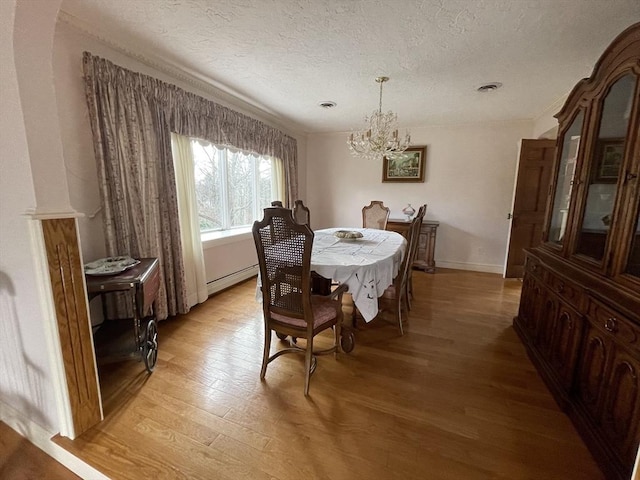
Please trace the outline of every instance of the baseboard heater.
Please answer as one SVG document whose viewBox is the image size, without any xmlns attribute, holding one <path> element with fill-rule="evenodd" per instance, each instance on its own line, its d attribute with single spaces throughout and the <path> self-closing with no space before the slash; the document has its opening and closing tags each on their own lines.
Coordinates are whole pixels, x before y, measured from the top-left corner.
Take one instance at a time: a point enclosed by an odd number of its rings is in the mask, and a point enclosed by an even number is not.
<svg viewBox="0 0 640 480">
<path fill-rule="evenodd" d="M 236 272 L 232 273 L 209 282 L 207 284 L 208 295 L 214 294 L 252 277 L 258 275 L 258 265 L 256 264 Z"/>
</svg>

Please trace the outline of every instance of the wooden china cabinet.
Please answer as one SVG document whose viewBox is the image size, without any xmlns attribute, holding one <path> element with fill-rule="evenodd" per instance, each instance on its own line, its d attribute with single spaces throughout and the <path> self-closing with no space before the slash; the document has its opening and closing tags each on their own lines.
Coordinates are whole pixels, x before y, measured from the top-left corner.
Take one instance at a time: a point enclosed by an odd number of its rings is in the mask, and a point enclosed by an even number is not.
<svg viewBox="0 0 640 480">
<path fill-rule="evenodd" d="M 520 307 L 514 326 L 538 370 L 559 404 L 567 412 L 608 479 L 630 479 L 640 439 L 640 90 L 640 22 L 623 31 L 602 55 L 589 78 L 577 83 L 557 117 L 559 121 L 556 164 L 547 207 L 546 225 L 541 246 L 527 250 Z"/>
</svg>

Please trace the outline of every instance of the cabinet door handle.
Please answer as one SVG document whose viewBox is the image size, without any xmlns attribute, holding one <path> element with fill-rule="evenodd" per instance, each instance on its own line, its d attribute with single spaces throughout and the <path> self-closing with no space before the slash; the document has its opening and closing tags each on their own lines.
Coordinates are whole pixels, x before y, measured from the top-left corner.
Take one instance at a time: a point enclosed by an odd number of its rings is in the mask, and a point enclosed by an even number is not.
<svg viewBox="0 0 640 480">
<path fill-rule="evenodd" d="M 625 177 L 625 183 L 632 180 L 637 178 L 638 176 L 638 174 L 630 173 L 632 172 L 627 171 Z"/>
<path fill-rule="evenodd" d="M 610 332 L 615 333 L 617 330 L 617 320 L 615 317 L 611 317 L 606 320 L 605 319 L 604 328 Z"/>
<path fill-rule="evenodd" d="M 559 293 L 563 293 L 565 289 L 564 283 L 562 282 L 558 284 L 557 289 L 557 290 Z"/>
</svg>

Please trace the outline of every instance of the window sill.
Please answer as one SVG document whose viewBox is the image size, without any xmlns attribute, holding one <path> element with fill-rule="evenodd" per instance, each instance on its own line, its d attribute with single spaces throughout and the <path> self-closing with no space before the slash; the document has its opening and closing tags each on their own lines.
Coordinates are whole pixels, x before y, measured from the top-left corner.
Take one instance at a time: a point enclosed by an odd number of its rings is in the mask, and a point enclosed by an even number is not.
<svg viewBox="0 0 640 480">
<path fill-rule="evenodd" d="M 252 231 L 251 227 L 244 227 L 231 230 L 205 233 L 201 235 L 202 246 L 204 250 L 227 244 L 238 243 L 236 242 L 252 239 Z"/>
</svg>

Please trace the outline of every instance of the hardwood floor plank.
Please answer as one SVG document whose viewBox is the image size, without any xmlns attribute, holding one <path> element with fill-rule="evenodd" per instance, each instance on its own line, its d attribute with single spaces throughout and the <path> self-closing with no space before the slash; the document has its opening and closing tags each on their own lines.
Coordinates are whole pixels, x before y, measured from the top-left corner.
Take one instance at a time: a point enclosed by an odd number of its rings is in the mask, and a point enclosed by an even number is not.
<svg viewBox="0 0 640 480">
<path fill-rule="evenodd" d="M 149 401 L 167 412 L 161 415 L 147 416 L 171 429 L 197 440 L 198 438 L 189 429 L 185 429 L 183 423 L 190 425 L 192 429 L 197 430 L 205 436 L 206 440 L 199 442 L 208 445 L 214 440 L 217 435 L 223 434 L 228 437 L 244 443 L 254 448 L 261 449 L 267 444 L 271 437 L 241 425 L 226 418 L 218 416 L 175 399 L 169 395 L 153 393 L 154 403 Z M 179 417 L 172 418 L 171 412 L 180 412 Z"/>
<path fill-rule="evenodd" d="M 148 456 L 145 451 L 145 446 L 149 441 L 148 439 L 136 437 L 130 427 L 125 434 L 131 443 L 123 442 L 118 439 L 120 433 L 118 429 L 114 428 L 114 434 L 98 431 L 89 432 L 81 437 L 72 441 L 66 438 L 55 438 L 58 444 L 106 475 L 113 479 L 124 480 L 138 480 L 142 478 L 157 479 L 174 479 L 179 480 L 188 479 L 185 475 L 178 471 L 174 471 L 172 465 L 157 461 L 152 457 Z"/>
<path fill-rule="evenodd" d="M 144 478 L 262 479 L 401 480 L 518 480 L 563 479 L 600 480 L 604 478 L 568 419 L 559 409 L 528 358 L 510 323 L 518 308 L 520 283 L 497 275 L 439 269 L 435 275 L 414 271 L 415 300 L 402 338 L 394 321 L 384 315 L 365 325 L 358 321 L 355 350 L 350 354 L 320 356 L 311 383 L 310 397 L 303 396 L 303 357 L 287 354 L 270 363 L 263 383 L 259 378 L 262 357 L 263 333 L 261 305 L 255 301 L 255 280 L 250 280 L 214 296 L 185 315 L 159 323 L 160 353 L 156 371 L 149 376 L 139 362 L 130 361 L 100 367 L 100 380 L 107 419 L 76 440 L 58 439 L 63 446 L 115 479 Z M 330 333 L 318 339 L 317 346 L 330 346 L 332 339 Z M 286 345 L 273 336 L 272 352 Z"/>
<path fill-rule="evenodd" d="M 205 480 L 218 478 L 232 480 L 243 478 L 249 478 L 257 480 L 268 480 L 272 477 L 262 471 L 252 467 L 241 460 L 230 456 L 203 445 L 186 436 L 166 428 L 161 424 L 147 418 L 134 428 L 146 440 L 149 456 L 162 452 L 157 460 L 166 464 L 169 460 L 173 468 L 178 470 L 182 473 L 186 472 L 188 478 L 196 479 L 200 478 Z"/>
<path fill-rule="evenodd" d="M 191 406 L 183 402 L 176 401 L 173 397 L 155 392 L 142 392 L 141 397 L 136 402 L 132 412 L 143 419 L 147 418 L 163 425 L 168 429 L 186 436 L 203 445 L 210 445 L 219 434 L 215 421 L 219 417 Z"/>
</svg>

